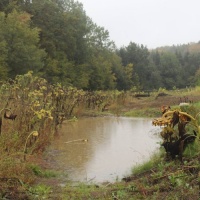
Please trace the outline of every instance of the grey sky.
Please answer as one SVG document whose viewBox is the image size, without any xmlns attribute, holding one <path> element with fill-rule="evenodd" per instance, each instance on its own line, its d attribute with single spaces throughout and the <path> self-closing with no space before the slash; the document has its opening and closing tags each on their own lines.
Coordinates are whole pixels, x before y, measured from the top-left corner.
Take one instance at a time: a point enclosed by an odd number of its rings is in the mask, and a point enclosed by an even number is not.
<svg viewBox="0 0 200 200">
<path fill-rule="evenodd" d="M 109 31 L 110 35 L 110 39 L 116 43 L 117 47 L 126 46 L 128 45 L 130 41 L 147 46 L 149 48 L 155 48 L 161 46 L 177 44 L 186 44 L 192 42 L 196 42 L 200 41 L 200 0 L 77 0 L 82 3 L 87 15 L 93 20 L 93 22 Z"/>
</svg>

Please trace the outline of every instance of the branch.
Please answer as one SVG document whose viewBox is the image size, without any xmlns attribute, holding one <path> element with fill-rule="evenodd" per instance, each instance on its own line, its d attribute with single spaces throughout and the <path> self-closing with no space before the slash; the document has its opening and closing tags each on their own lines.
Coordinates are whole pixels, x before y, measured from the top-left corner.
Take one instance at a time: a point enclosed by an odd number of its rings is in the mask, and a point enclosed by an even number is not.
<svg viewBox="0 0 200 200">
<path fill-rule="evenodd" d="M 63 142 L 67 144 L 69 143 L 76 142 L 80 142 L 78 141 L 83 142 L 88 142 L 88 139 L 79 139 L 70 141 L 66 142 Z"/>
</svg>

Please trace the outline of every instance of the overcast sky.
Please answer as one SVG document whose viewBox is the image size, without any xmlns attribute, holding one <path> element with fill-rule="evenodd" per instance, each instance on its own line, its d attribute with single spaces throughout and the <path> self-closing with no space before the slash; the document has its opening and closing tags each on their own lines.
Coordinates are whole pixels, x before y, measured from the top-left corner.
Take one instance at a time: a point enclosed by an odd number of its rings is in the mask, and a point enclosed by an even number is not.
<svg viewBox="0 0 200 200">
<path fill-rule="evenodd" d="M 82 3 L 87 15 L 93 20 L 93 22 L 109 31 L 110 35 L 110 39 L 114 41 L 117 47 L 127 46 L 131 41 L 138 44 L 142 44 L 150 48 L 155 48 L 161 46 L 177 44 L 186 44 L 192 42 L 196 42 L 200 41 L 200 0 L 77 0 Z"/>
</svg>

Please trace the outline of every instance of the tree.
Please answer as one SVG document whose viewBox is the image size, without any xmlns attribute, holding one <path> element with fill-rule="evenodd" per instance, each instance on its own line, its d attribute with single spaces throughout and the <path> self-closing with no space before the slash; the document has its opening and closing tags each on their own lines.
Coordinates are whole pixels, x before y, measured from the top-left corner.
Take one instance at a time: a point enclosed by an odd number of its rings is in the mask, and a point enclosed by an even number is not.
<svg viewBox="0 0 200 200">
<path fill-rule="evenodd" d="M 7 58 L 8 54 L 7 44 L 4 38 L 4 31 L 1 27 L 0 32 L 0 79 L 3 80 L 7 78 L 8 74 Z M 4 24 L 4 13 L 0 13 L 0 25 Z"/>
<path fill-rule="evenodd" d="M 87 25 L 90 31 L 89 32 L 86 36 L 85 38 L 87 43 L 87 52 L 89 56 L 86 63 L 88 67 L 89 79 L 89 85 L 88 89 L 95 90 L 103 90 L 114 89 L 116 86 L 116 77 L 114 71 L 115 65 L 121 64 L 121 60 L 117 59 L 114 58 L 114 54 L 115 46 L 114 42 L 110 40 L 109 36 L 109 32 L 102 27 L 100 27 L 93 23 L 91 19 L 89 18 L 88 17 Z"/>
<path fill-rule="evenodd" d="M 45 63 L 45 66 L 40 71 L 42 76 L 46 78 L 49 81 L 54 83 L 58 81 L 66 85 L 73 84 L 80 88 L 80 82 L 84 83 L 84 87 L 88 87 L 88 78 L 89 74 L 86 75 L 88 63 L 87 65 L 89 56 L 86 35 L 90 30 L 87 26 L 87 17 L 83 9 L 82 4 L 69 0 L 50 0 L 52 1 L 46 0 L 42 1 L 38 0 L 34 0 L 32 4 L 25 4 L 24 9 L 32 15 L 32 23 L 34 27 L 39 27 L 41 31 L 40 34 L 40 43 L 42 48 L 47 52 L 48 58 Z M 81 82 L 77 81 L 76 77 L 82 77 Z"/>
<path fill-rule="evenodd" d="M 102 27 L 101 27 L 94 23 L 92 21 L 89 17 L 88 20 L 88 26 L 90 30 L 90 31 L 86 36 L 87 43 L 89 47 L 92 47 L 99 50 L 103 50 L 105 49 L 110 51 L 114 51 L 116 48 L 115 44 L 110 38 L 108 30 L 106 30 Z"/>
<path fill-rule="evenodd" d="M 32 22 L 34 27 L 37 27 L 41 29 L 40 38 L 41 47 L 45 49 L 48 54 L 52 59 L 56 59 L 55 54 L 58 51 L 64 53 L 69 61 L 72 61 L 78 64 L 83 64 L 87 55 L 87 46 L 85 37 L 89 30 L 87 26 L 87 17 L 83 9 L 82 4 L 69 0 L 42 0 L 34 0 L 32 4 L 27 4 L 24 6 L 24 10 L 32 15 Z"/>
<path fill-rule="evenodd" d="M 30 28 L 30 15 L 24 12 L 17 12 L 15 9 L 13 12 L 8 14 L 6 18 L 5 13 L 1 13 L 0 25 L 2 29 L 2 36 L 5 43 L 7 55 L 6 63 L 9 68 L 9 76 L 13 78 L 17 74 L 23 74 L 31 70 L 37 73 L 43 66 L 43 60 L 46 54 L 45 54 L 44 50 L 40 49 L 38 44 L 39 42 L 39 29 L 35 28 Z"/>
<path fill-rule="evenodd" d="M 141 87 L 145 89 L 146 85 L 147 87 L 147 82 L 146 67 L 147 67 L 149 62 L 148 58 L 149 54 L 148 49 L 142 45 L 140 46 L 132 42 L 130 42 L 130 43 L 127 47 L 123 47 L 118 50 L 117 53 L 122 59 L 122 62 L 123 66 L 127 66 L 128 64 L 132 63 L 134 67 L 134 73 L 132 77 L 136 79 L 134 80 L 133 81 L 133 82 L 137 82 L 137 86 L 139 84 L 140 86 Z M 138 82 L 139 80 L 139 83 Z"/>
<path fill-rule="evenodd" d="M 159 68 L 160 74 L 162 78 L 163 85 L 168 89 L 172 89 L 175 86 L 179 88 L 181 88 L 183 84 L 181 74 L 180 75 L 181 70 L 181 66 L 178 59 L 177 58 L 175 54 L 171 53 L 169 53 L 163 52 L 160 56 L 160 64 Z"/>
<path fill-rule="evenodd" d="M 200 68 L 196 71 L 194 79 L 195 83 L 196 86 L 200 86 Z"/>
<path fill-rule="evenodd" d="M 105 55 L 105 52 L 102 53 L 100 52 L 94 56 L 92 56 L 92 58 L 89 62 L 89 68 L 91 72 L 90 74 L 89 81 L 89 88 L 93 90 L 103 90 L 114 89 L 116 84 L 115 82 L 116 80 L 114 73 L 112 71 L 112 61 L 107 56 L 109 55 Z M 109 52 L 106 53 L 109 54 Z"/>
<path fill-rule="evenodd" d="M 198 71 L 200 64 L 200 54 L 199 52 L 189 53 L 189 52 L 184 56 L 183 61 L 184 61 L 183 68 L 183 73 L 184 77 L 183 77 L 185 81 L 185 86 L 192 85 L 194 85 L 194 80 L 196 76 L 196 72 Z"/>
</svg>

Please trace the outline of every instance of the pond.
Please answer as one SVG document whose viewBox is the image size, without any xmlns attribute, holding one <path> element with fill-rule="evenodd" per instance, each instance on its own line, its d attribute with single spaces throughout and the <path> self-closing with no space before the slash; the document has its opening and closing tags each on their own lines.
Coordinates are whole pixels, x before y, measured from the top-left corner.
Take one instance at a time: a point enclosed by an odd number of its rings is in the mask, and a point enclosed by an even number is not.
<svg viewBox="0 0 200 200">
<path fill-rule="evenodd" d="M 141 163 L 150 157 L 155 150 L 159 148 L 158 142 L 160 139 L 157 133 L 161 130 L 157 127 L 152 126 L 152 120 L 144 118 L 109 117 L 95 117 L 93 118 L 84 118 L 74 122 L 64 122 L 58 134 L 49 148 L 47 153 L 52 165 L 65 172 L 70 180 L 84 182 L 103 182 L 107 181 L 111 182 L 129 175 L 133 166 Z"/>
</svg>

